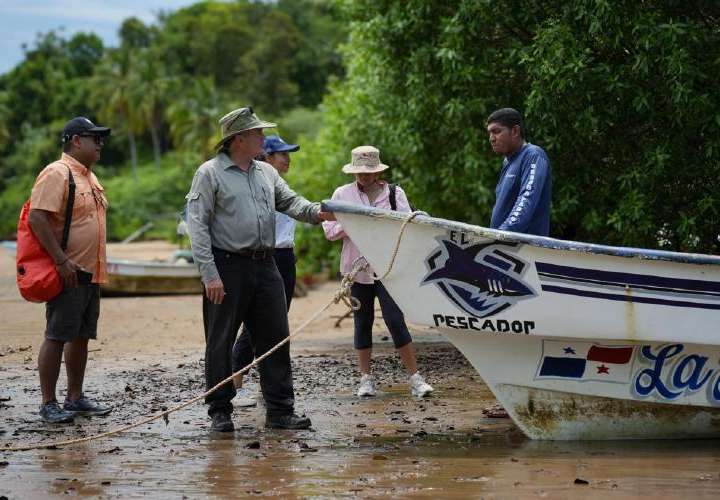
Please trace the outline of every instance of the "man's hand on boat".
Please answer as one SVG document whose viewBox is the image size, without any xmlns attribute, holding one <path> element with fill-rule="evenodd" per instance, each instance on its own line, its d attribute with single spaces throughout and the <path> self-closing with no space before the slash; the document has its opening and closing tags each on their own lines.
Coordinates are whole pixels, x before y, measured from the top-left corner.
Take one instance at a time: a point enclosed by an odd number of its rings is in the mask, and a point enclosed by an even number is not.
<svg viewBox="0 0 720 500">
<path fill-rule="evenodd" d="M 214 304 L 221 304 L 226 294 L 222 280 L 218 278 L 210 281 L 204 284 L 205 288 L 205 292 L 209 300 Z"/>
<path fill-rule="evenodd" d="M 327 221 L 336 221 L 336 218 L 332 212 L 328 212 L 321 211 L 318 213 L 318 217 L 320 220 Z"/>
</svg>

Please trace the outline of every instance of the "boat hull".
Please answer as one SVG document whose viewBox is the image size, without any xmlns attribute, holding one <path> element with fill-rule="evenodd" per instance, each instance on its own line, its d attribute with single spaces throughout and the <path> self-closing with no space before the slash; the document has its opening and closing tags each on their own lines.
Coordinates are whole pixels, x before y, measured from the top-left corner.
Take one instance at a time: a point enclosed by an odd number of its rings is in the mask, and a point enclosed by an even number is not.
<svg viewBox="0 0 720 500">
<path fill-rule="evenodd" d="M 523 432 L 533 439 L 598 439 L 720 437 L 720 257 L 601 246 L 504 232 L 421 215 L 406 226 L 393 267 L 383 283 L 405 314 L 407 321 L 441 331 L 471 362 Z M 332 212 L 379 276 L 389 267 L 405 214 L 339 202 L 325 202 L 325 209 Z"/>
<path fill-rule="evenodd" d="M 169 295 L 198 294 L 203 292 L 199 271 L 196 265 L 180 260 L 176 262 L 170 262 L 143 260 L 129 260 L 112 258 L 108 259 L 107 267 L 109 283 L 101 285 L 104 296 Z M 16 243 L 8 241 L 0 245 L 12 256 L 16 256 Z"/>
<path fill-rule="evenodd" d="M 654 439 L 701 438 L 720 437 L 720 367 L 718 363 L 720 350 L 697 345 L 588 341 L 528 336 L 521 337 L 444 330 L 444 334 L 472 364 L 521 430 L 530 438 L 541 440 Z M 694 381 L 682 390 L 674 386 L 673 379 L 677 377 L 683 382 Z M 571 348 L 577 357 L 562 358 L 560 354 Z M 624 352 L 619 360 L 617 351 Z"/>
<path fill-rule="evenodd" d="M 109 282 L 102 287 L 104 295 L 112 296 L 133 295 L 168 295 L 197 294 L 202 293 L 203 289 L 198 270 L 195 264 L 134 261 L 120 260 L 109 260 L 108 265 Z"/>
</svg>

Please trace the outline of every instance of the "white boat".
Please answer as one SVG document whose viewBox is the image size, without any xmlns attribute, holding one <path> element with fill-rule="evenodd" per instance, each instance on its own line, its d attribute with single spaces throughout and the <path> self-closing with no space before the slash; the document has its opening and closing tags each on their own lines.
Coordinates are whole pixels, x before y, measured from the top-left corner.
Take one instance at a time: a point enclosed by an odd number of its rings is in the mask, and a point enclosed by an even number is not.
<svg viewBox="0 0 720 500">
<path fill-rule="evenodd" d="M 103 295 L 163 295 L 196 294 L 202 293 L 203 289 L 197 265 L 183 261 L 176 261 L 172 262 L 127 260 L 108 258 L 107 267 L 109 279 L 107 284 L 102 285 Z"/>
<path fill-rule="evenodd" d="M 0 241 L 0 247 L 4 249 L 10 256 L 14 257 L 16 254 L 16 243 L 17 242 L 13 241 L 3 240 L 5 241 Z"/>
<path fill-rule="evenodd" d="M 419 214 L 406 228 L 392 272 L 382 281 L 410 322 L 439 330 L 468 358 L 520 429 L 530 438 L 548 440 L 720 437 L 720 257 L 597 245 L 505 232 Z M 332 212 L 378 274 L 387 270 L 405 214 L 329 200 L 323 208 Z"/>
<path fill-rule="evenodd" d="M 202 293 L 202 286 L 197 266 L 182 259 L 178 259 L 171 262 L 142 260 L 128 260 L 109 257 L 107 261 L 107 267 L 109 283 L 102 285 L 103 296 L 132 295 L 166 295 Z M 0 244 L 12 257 L 16 252 L 16 243 L 12 241 L 4 241 Z"/>
</svg>

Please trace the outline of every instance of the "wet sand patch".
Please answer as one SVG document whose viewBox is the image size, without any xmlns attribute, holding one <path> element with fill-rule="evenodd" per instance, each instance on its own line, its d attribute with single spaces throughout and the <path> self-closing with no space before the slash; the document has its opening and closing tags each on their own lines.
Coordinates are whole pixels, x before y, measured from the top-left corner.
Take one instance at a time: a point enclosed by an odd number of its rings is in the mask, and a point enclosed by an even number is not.
<svg viewBox="0 0 720 500">
<path fill-rule="evenodd" d="M 359 379 L 351 343 L 351 319 L 334 329 L 335 318 L 323 318 L 292 345 L 298 409 L 313 418 L 312 431 L 272 431 L 264 429 L 264 407 L 235 409 L 236 432 L 228 436 L 209 433 L 205 406 L 198 404 L 171 415 L 167 425 L 161 420 L 116 437 L 63 449 L 0 454 L 0 494 L 12 498 L 44 498 L 50 496 L 188 498 L 257 496 L 321 497 L 356 496 L 417 496 L 433 498 L 575 498 L 636 498 L 643 495 L 661 498 L 716 498 L 720 487 L 720 444 L 716 441 L 678 441 L 546 443 L 527 441 L 508 420 L 483 418 L 482 408 L 495 401 L 478 375 L 453 347 L 428 331 L 413 331 L 421 370 L 437 391 L 430 399 L 416 400 L 410 397 L 406 377 L 380 322 L 376 326 L 374 366 L 381 394 L 375 399 L 358 400 L 354 395 Z M 200 296 L 104 299 L 99 340 L 92 343 L 86 383 L 87 393 L 117 407 L 109 417 L 79 419 L 68 427 L 48 427 L 37 419 L 39 392 L 35 363 L 44 323 L 42 306 L 22 302 L 14 288 L 12 260 L 0 255 L 0 444 L 78 437 L 104 431 L 192 397 L 204 389 Z M 293 302 L 290 318 L 292 328 L 326 302 L 336 287 L 332 282 Z M 329 314 L 338 315 L 345 311 L 337 306 Z M 249 376 L 251 385 L 257 385 L 256 374 Z M 64 388 L 64 373 L 57 387 Z"/>
</svg>

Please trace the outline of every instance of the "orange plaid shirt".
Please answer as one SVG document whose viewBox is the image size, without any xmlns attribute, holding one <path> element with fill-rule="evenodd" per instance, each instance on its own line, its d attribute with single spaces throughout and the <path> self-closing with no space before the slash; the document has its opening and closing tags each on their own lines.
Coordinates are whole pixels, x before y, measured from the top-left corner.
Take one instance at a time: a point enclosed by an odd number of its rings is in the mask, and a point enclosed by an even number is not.
<svg viewBox="0 0 720 500">
<path fill-rule="evenodd" d="M 60 159 L 46 166 L 37 177 L 31 195 L 30 208 L 48 211 L 53 229 L 59 243 L 62 238 L 68 192 L 68 167 L 71 169 L 76 186 L 74 204 L 66 254 L 72 260 L 85 270 L 93 274 L 92 283 L 107 283 L 106 244 L 106 216 L 107 200 L 102 187 L 94 174 L 86 167 L 70 155 L 63 153 Z"/>
</svg>

